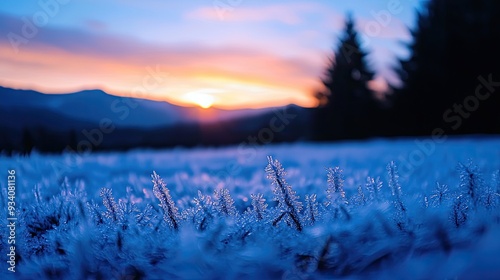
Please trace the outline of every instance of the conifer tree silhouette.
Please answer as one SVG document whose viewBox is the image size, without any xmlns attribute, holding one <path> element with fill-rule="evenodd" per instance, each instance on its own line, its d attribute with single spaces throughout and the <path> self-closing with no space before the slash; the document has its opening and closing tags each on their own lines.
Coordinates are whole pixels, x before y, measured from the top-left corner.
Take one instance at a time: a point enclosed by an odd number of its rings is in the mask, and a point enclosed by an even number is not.
<svg viewBox="0 0 500 280">
<path fill-rule="evenodd" d="M 322 102 L 327 104 L 320 111 L 317 123 L 318 138 L 324 140 L 365 137 L 369 135 L 369 131 L 371 127 L 368 116 L 372 114 L 377 104 L 373 97 L 373 93 L 368 87 L 368 82 L 372 80 L 374 76 L 374 72 L 370 69 L 366 62 L 367 51 L 362 50 L 358 33 L 355 28 L 355 23 L 351 15 L 348 15 L 346 20 L 344 33 L 341 37 L 339 47 L 335 52 L 335 56 L 330 59 L 329 66 L 322 80 L 325 91 L 318 93 L 317 97 Z"/>
</svg>

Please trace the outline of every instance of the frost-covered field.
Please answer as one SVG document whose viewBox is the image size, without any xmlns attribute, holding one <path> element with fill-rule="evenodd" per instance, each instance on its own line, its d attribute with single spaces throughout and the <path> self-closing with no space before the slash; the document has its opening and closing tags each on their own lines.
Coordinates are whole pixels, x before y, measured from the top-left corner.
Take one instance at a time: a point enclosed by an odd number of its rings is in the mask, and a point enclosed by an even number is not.
<svg viewBox="0 0 500 280">
<path fill-rule="evenodd" d="M 500 277 L 500 219 L 499 202 L 500 138 L 456 138 L 439 144 L 426 140 L 377 141 L 333 144 L 289 144 L 259 147 L 242 146 L 233 148 L 153 151 L 138 151 L 84 155 L 67 154 L 62 156 L 34 154 L 30 157 L 0 158 L 2 196 L 0 203 L 3 217 L 7 217 L 7 170 L 15 170 L 16 190 L 16 254 L 15 273 L 10 273 L 7 219 L 1 218 L 1 277 L 15 277 L 21 279 L 175 279 L 266 278 L 281 279 L 335 278 L 425 279 L 488 279 Z"/>
</svg>

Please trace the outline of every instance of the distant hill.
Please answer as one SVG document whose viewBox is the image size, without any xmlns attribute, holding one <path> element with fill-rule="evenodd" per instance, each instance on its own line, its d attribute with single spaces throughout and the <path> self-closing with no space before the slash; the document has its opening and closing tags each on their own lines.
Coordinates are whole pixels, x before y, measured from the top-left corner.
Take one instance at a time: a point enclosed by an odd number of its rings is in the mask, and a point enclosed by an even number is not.
<svg viewBox="0 0 500 280">
<path fill-rule="evenodd" d="M 115 96 L 100 90 L 88 90 L 65 94 L 46 94 L 31 90 L 22 90 L 0 87 L 0 151 L 19 151 L 26 152 L 34 148 L 41 151 L 58 152 L 70 147 L 74 150 L 92 142 L 91 150 L 120 150 L 141 147 L 158 147 L 237 144 L 247 140 L 250 136 L 257 137 L 262 129 L 269 128 L 271 119 L 276 119 L 276 110 L 291 112 L 297 117 L 282 130 L 272 136 L 272 142 L 290 141 L 307 137 L 306 129 L 309 116 L 309 110 L 293 105 L 281 108 L 269 108 L 253 110 L 228 110 L 191 108 L 178 106 L 165 102 Z M 98 130 L 103 122 L 114 127 L 112 133 L 103 133 L 102 141 L 94 135 L 100 141 L 90 141 L 88 132 Z"/>
<path fill-rule="evenodd" d="M 230 110 L 191 108 L 178 106 L 165 102 L 111 95 L 101 90 L 87 90 L 65 94 L 46 94 L 31 90 L 22 90 L 0 87 L 0 110 L 32 110 L 37 117 L 41 117 L 40 112 L 45 111 L 50 114 L 57 114 L 67 117 L 70 123 L 85 122 L 99 123 L 103 118 L 110 119 L 116 126 L 146 128 L 165 126 L 181 123 L 204 122 L 216 122 L 243 116 L 257 115 L 270 110 L 266 109 L 248 110 Z M 22 119 L 16 118 L 1 119 L 2 123 L 11 121 L 23 126 Z M 201 109 L 204 113 L 200 114 Z"/>
</svg>

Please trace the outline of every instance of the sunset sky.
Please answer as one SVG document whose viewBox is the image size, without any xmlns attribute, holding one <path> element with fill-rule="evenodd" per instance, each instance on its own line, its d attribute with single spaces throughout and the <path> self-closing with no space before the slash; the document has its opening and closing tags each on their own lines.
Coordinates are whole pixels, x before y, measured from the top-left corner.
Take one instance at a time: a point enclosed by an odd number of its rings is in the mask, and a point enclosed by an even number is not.
<svg viewBox="0 0 500 280">
<path fill-rule="evenodd" d="M 415 10 L 421 7 L 422 0 L 332 1 L 294 1 L 228 0 L 193 1 L 113 0 L 106 1 L 42 0 L 38 1 L 3 1 L 0 5 L 0 85 L 17 88 L 34 89 L 50 93 L 69 92 L 82 89 L 99 88 L 113 94 L 163 100 L 180 105 L 194 105 L 232 109 L 283 105 L 291 103 L 309 107 L 315 105 L 314 91 L 320 88 L 320 77 L 342 31 L 346 13 L 351 10 L 362 35 L 363 46 L 372 52 L 369 58 L 370 65 L 378 72 L 377 80 L 372 86 L 377 89 L 384 89 L 384 79 L 395 82 L 391 68 L 396 62 L 396 58 L 408 55 L 403 42 L 409 42 L 410 36 L 406 26 L 414 26 Z M 380 17 L 382 9 L 390 18 Z"/>
</svg>

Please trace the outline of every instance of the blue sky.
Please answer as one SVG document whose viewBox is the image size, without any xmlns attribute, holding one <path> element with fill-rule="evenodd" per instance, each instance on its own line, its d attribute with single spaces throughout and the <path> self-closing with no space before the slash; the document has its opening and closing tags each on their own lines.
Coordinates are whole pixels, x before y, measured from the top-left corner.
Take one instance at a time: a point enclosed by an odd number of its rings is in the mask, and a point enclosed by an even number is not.
<svg viewBox="0 0 500 280">
<path fill-rule="evenodd" d="M 226 108 L 261 107 L 293 103 L 304 106 L 314 106 L 313 93 L 321 87 L 319 79 L 342 31 L 345 13 L 350 12 L 354 15 L 366 49 L 370 51 L 369 62 L 378 75 L 373 88 L 384 89 L 384 80 L 395 81 L 395 76 L 390 70 L 397 58 L 409 55 L 402 42 L 408 42 L 410 38 L 407 28 L 414 25 L 415 11 L 425 2 L 416 0 L 352 1 L 270 1 L 252 0 L 191 1 L 187 2 L 115 0 L 106 1 L 44 0 L 32 1 L 3 2 L 0 7 L 0 47 L 2 51 L 0 55 L 0 84 L 22 88 L 32 88 L 54 93 L 92 87 L 100 87 L 114 94 L 132 96 L 143 93 L 142 97 L 164 100 L 181 105 L 205 104 Z M 38 29 L 32 37 L 23 35 L 23 28 L 27 20 Z M 152 69 L 156 69 L 156 85 L 144 83 Z M 25 40 L 12 42 L 16 34 Z"/>
</svg>

